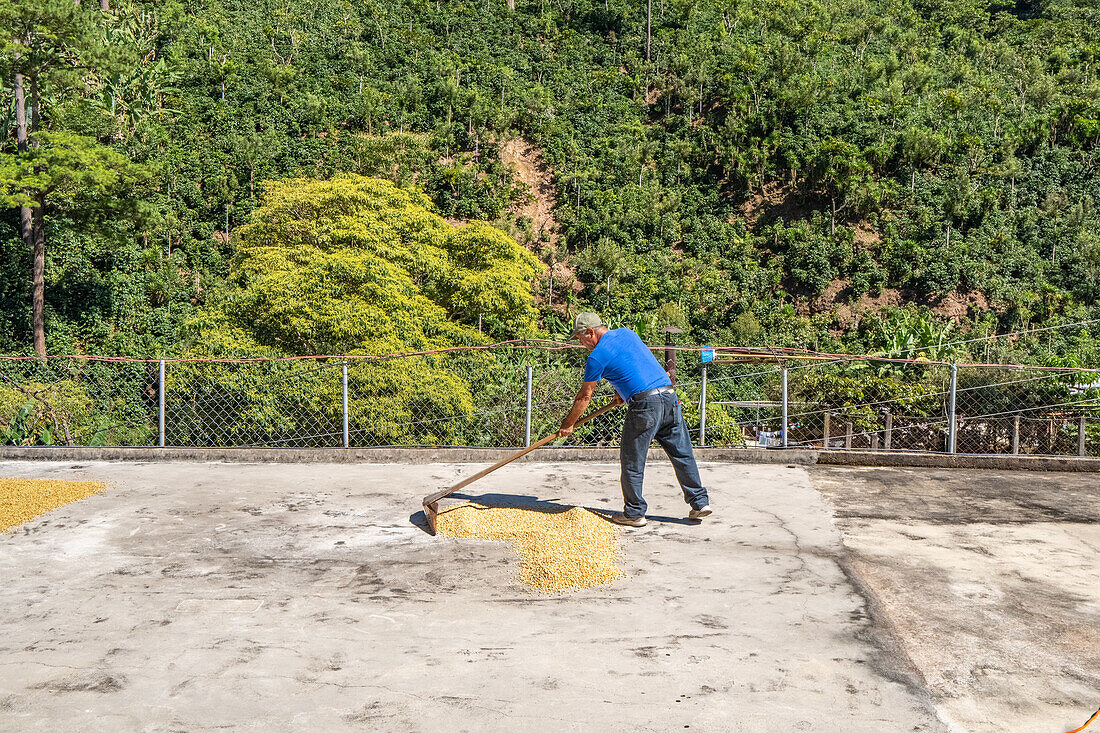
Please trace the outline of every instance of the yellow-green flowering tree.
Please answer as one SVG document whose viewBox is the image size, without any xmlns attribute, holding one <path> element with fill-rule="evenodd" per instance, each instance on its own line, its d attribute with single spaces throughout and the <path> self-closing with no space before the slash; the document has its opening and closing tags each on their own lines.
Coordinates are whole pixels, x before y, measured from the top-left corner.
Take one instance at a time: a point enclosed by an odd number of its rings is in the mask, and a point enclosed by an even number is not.
<svg viewBox="0 0 1100 733">
<path fill-rule="evenodd" d="M 431 349 L 479 341 L 478 318 L 492 337 L 507 337 L 532 330 L 534 318 L 530 285 L 539 263 L 534 257 L 503 232 L 481 221 L 454 227 L 432 212 L 426 195 L 382 180 L 351 175 L 328 181 L 297 179 L 267 183 L 264 204 L 253 213 L 251 223 L 238 230 L 235 270 L 241 290 L 223 304 L 223 311 L 259 343 L 285 354 L 372 353 Z"/>
<path fill-rule="evenodd" d="M 237 289 L 191 324 L 191 356 L 371 355 L 437 349 L 527 334 L 535 327 L 530 284 L 539 266 L 536 259 L 506 234 L 482 221 L 453 226 L 432 212 L 424 194 L 377 179 L 349 175 L 327 181 L 296 179 L 267 183 L 264 204 L 253 213 L 250 223 L 238 230 L 234 272 Z M 275 443 L 274 435 L 317 435 L 319 444 L 329 442 L 341 414 L 339 367 L 296 362 L 222 367 L 210 364 L 174 365 L 168 383 L 183 403 L 191 402 L 193 415 L 180 414 L 178 442 Z M 487 354 L 352 362 L 349 368 L 349 400 L 359 442 L 466 442 L 455 417 L 478 409 L 468 384 L 487 380 L 495 367 Z M 203 414 L 230 415 L 221 435 L 209 435 Z"/>
</svg>

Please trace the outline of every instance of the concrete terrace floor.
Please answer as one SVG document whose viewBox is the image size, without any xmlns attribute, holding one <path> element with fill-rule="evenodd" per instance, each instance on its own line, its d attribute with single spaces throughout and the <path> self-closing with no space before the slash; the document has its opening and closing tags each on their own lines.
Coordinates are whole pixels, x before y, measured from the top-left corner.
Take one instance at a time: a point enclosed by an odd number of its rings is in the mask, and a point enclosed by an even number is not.
<svg viewBox="0 0 1100 733">
<path fill-rule="evenodd" d="M 690 524 L 667 460 L 654 459 L 647 474 L 650 525 L 619 532 L 625 578 L 608 586 L 555 596 L 535 595 L 517 582 L 518 557 L 506 543 L 431 537 L 417 523 L 420 497 L 478 471 L 479 465 L 304 465 L 8 462 L 0 464 L 0 475 L 112 481 L 109 490 L 0 534 L 0 731 L 166 731 L 499 731 L 626 730 L 914 732 L 1017 731 L 1060 733 L 1078 726 L 1100 705 L 1100 490 L 1094 475 L 956 470 L 702 464 L 716 514 L 701 524 Z M 618 510 L 617 465 L 527 463 L 510 465 L 468 488 L 467 496 L 501 504 L 538 500 Z"/>
</svg>

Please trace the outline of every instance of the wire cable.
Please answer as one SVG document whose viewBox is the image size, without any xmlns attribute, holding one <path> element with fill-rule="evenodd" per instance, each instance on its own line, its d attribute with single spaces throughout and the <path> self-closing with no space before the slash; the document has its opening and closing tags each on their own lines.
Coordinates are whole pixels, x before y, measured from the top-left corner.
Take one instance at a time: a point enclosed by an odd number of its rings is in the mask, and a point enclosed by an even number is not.
<svg viewBox="0 0 1100 733">
<path fill-rule="evenodd" d="M 414 356 L 428 356 L 470 351 L 477 351 L 509 348 L 518 351 L 536 350 L 551 351 L 583 350 L 579 344 L 548 339 L 511 339 L 490 344 L 469 345 L 417 351 L 380 354 L 313 355 L 276 357 L 239 357 L 235 358 L 187 357 L 162 359 L 167 363 L 197 362 L 240 363 L 335 359 L 354 361 L 375 361 Z M 800 357 L 829 360 L 833 363 L 866 360 L 880 362 L 922 365 L 950 365 L 951 362 L 886 356 L 880 353 L 858 355 L 823 352 L 778 346 L 751 347 L 718 346 L 714 347 L 654 345 L 649 349 L 700 352 L 705 348 L 717 351 L 736 352 L 748 356 L 766 356 L 776 361 L 795 360 Z M 75 354 L 65 355 L 0 355 L 0 361 L 21 361 L 59 359 L 130 363 L 158 363 L 161 359 Z M 948 342 L 939 348 L 1069 328 L 1100 323 L 1100 318 Z M 1037 369 L 1100 373 L 1100 369 L 1090 368 L 1051 367 L 1008 364 L 957 363 L 958 367 L 989 367 Z M 797 369 L 806 368 L 812 364 L 792 367 Z M 901 353 L 910 353 L 920 349 L 911 349 Z"/>
</svg>

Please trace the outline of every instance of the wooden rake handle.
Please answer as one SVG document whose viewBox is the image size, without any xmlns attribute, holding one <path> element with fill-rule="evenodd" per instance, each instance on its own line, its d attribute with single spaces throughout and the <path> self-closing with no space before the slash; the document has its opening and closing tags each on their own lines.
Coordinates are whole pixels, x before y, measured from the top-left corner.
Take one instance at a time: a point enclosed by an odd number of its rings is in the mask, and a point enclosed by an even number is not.
<svg viewBox="0 0 1100 733">
<path fill-rule="evenodd" d="M 557 438 L 557 433 L 553 433 L 533 444 L 520 450 L 472 476 L 450 487 L 431 494 L 424 498 L 423 505 L 428 507 L 444 497 L 465 487 L 506 465 L 551 442 Z M 607 412 L 622 403 L 612 402 L 580 419 L 575 425 L 579 426 Z"/>
</svg>

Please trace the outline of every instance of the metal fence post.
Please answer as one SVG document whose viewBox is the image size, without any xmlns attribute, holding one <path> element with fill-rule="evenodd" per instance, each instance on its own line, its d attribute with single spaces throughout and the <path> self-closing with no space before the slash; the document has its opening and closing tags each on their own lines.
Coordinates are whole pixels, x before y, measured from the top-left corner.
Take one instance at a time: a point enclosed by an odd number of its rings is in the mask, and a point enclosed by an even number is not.
<svg viewBox="0 0 1100 733">
<path fill-rule="evenodd" d="M 823 438 L 823 448 L 828 450 L 830 439 L 831 417 L 830 412 L 826 410 L 824 413 Z"/>
<path fill-rule="evenodd" d="M 891 411 L 887 410 L 885 414 L 885 423 L 884 446 L 884 450 L 890 450 L 892 446 L 893 416 Z"/>
<path fill-rule="evenodd" d="M 707 377 L 707 366 L 704 362 L 702 366 L 701 383 L 700 408 L 699 441 L 700 447 L 705 447 L 706 413 Z"/>
<path fill-rule="evenodd" d="M 1078 431 L 1078 446 L 1077 455 L 1081 457 L 1086 456 L 1086 417 L 1082 415 L 1079 416 Z"/>
<path fill-rule="evenodd" d="M 159 362 L 158 406 L 158 447 L 165 447 L 165 362 L 162 358 Z"/>
<path fill-rule="evenodd" d="M 1011 446 L 1012 455 L 1019 455 L 1020 424 L 1020 415 L 1016 414 L 1013 418 L 1013 428 Z"/>
<path fill-rule="evenodd" d="M 673 334 L 679 334 L 684 332 L 675 326 L 668 326 L 660 330 L 666 334 L 665 363 L 664 367 L 669 376 L 672 386 L 675 387 L 677 380 L 677 355 L 676 351 L 673 347 Z"/>
<path fill-rule="evenodd" d="M 528 365 L 527 370 L 526 395 L 525 441 L 524 446 L 528 448 L 531 444 L 532 410 L 533 399 L 533 366 Z"/>
<path fill-rule="evenodd" d="M 788 436 L 788 372 L 785 366 L 781 370 L 782 384 L 782 423 L 781 427 L 782 433 L 782 443 L 783 447 L 788 447 L 789 443 Z"/>
<path fill-rule="evenodd" d="M 957 375 L 957 364 L 951 364 L 950 369 L 950 382 L 949 391 L 948 414 L 949 429 L 948 438 L 948 453 L 953 455 L 956 451 L 957 425 L 956 422 L 956 397 Z"/>
<path fill-rule="evenodd" d="M 343 445 L 344 448 L 349 448 L 349 418 L 348 395 L 348 372 L 346 359 L 342 363 L 342 413 Z"/>
</svg>

